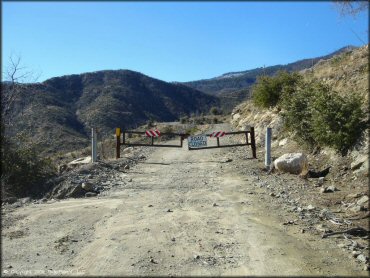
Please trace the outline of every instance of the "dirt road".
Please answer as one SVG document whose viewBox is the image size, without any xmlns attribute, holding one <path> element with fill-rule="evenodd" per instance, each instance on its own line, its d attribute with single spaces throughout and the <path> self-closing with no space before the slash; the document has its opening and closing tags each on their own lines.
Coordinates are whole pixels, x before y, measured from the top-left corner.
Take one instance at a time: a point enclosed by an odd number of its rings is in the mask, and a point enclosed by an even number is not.
<svg viewBox="0 0 370 278">
<path fill-rule="evenodd" d="M 278 210 L 272 210 L 269 203 L 262 200 L 254 184 L 256 177 L 241 175 L 236 171 L 236 167 L 251 167 L 256 161 L 252 159 L 237 160 L 232 149 L 216 149 L 204 151 L 190 151 L 183 149 L 156 148 L 150 157 L 129 170 L 125 179 L 132 181 L 98 197 L 57 201 L 40 204 L 31 204 L 11 212 L 12 224 L 3 229 L 2 240 L 3 275 L 113 275 L 117 276 L 140 275 L 168 275 L 172 276 L 199 275 L 344 275 L 357 276 L 365 274 L 336 246 L 326 241 L 319 241 L 311 235 L 301 233 L 298 227 L 282 225 L 283 219 Z M 251 157 L 251 152 L 244 149 L 247 156 Z"/>
</svg>

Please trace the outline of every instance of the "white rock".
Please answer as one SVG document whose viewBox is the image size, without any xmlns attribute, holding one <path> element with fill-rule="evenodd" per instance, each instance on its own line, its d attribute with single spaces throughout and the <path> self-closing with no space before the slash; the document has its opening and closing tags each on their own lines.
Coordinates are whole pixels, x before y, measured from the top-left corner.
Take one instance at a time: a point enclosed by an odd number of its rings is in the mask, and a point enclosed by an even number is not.
<svg viewBox="0 0 370 278">
<path fill-rule="evenodd" d="M 354 170 L 359 169 L 362 165 L 364 163 L 368 160 L 368 157 L 364 155 L 359 155 L 351 164 L 351 169 Z"/>
<path fill-rule="evenodd" d="M 123 154 L 131 153 L 133 151 L 133 147 L 128 147 L 123 150 Z"/>
<path fill-rule="evenodd" d="M 319 186 L 323 185 L 324 181 L 324 177 L 319 177 L 318 180 L 318 185 L 321 185 Z"/>
<path fill-rule="evenodd" d="M 306 174 L 308 171 L 308 161 L 306 155 L 302 153 L 287 153 L 278 158 L 274 161 L 274 168 L 283 172 L 287 172 L 293 174 Z"/>
<path fill-rule="evenodd" d="M 232 117 L 233 120 L 238 120 L 239 119 L 241 115 L 238 113 L 236 115 L 235 113 Z"/>
<path fill-rule="evenodd" d="M 285 138 L 279 141 L 279 146 L 283 146 L 287 144 L 288 140 L 289 139 Z"/>
<path fill-rule="evenodd" d="M 369 199 L 370 198 L 366 195 L 362 197 L 357 201 L 357 205 L 361 205 L 360 206 L 368 204 Z"/>
<path fill-rule="evenodd" d="M 91 156 L 86 156 L 88 157 L 79 158 L 68 163 L 69 165 L 80 164 L 86 164 L 91 163 Z"/>
<path fill-rule="evenodd" d="M 308 205 L 307 207 L 307 211 L 308 209 L 310 211 L 315 209 L 315 207 L 311 205 Z"/>
</svg>

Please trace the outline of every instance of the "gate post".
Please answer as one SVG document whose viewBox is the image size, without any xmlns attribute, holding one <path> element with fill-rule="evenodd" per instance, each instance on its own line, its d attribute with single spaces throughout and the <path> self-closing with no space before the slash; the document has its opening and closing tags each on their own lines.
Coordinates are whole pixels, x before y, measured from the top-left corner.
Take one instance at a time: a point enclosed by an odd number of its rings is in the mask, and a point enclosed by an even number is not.
<svg viewBox="0 0 370 278">
<path fill-rule="evenodd" d="M 257 158 L 256 155 L 256 151 L 255 136 L 254 127 L 250 127 L 251 141 L 251 146 L 252 150 L 253 158 Z"/>
<path fill-rule="evenodd" d="M 119 159 L 120 157 L 120 142 L 121 130 L 120 128 L 116 128 L 116 159 Z"/>
<path fill-rule="evenodd" d="M 265 143 L 265 166 L 266 168 L 270 167 L 271 161 L 271 139 L 272 129 L 269 127 L 268 126 L 266 130 Z"/>
<path fill-rule="evenodd" d="M 92 152 L 91 161 L 93 163 L 97 161 L 97 139 L 96 128 L 92 128 L 91 139 L 92 137 L 92 150 L 91 148 Z"/>
</svg>

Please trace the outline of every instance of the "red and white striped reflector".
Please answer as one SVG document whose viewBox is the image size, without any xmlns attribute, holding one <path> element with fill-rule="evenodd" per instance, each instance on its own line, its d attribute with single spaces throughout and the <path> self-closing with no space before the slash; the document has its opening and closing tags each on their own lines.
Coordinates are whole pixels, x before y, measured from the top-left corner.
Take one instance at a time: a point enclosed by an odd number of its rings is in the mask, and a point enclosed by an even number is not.
<svg viewBox="0 0 370 278">
<path fill-rule="evenodd" d="M 216 137 L 214 138 L 222 137 L 226 134 L 225 133 L 224 131 L 217 131 L 219 132 L 214 132 L 209 136 L 212 137 Z"/>
<path fill-rule="evenodd" d="M 156 131 L 150 130 L 146 130 L 145 132 L 148 138 L 149 137 L 159 137 L 161 134 L 159 130 L 154 130 Z"/>
</svg>

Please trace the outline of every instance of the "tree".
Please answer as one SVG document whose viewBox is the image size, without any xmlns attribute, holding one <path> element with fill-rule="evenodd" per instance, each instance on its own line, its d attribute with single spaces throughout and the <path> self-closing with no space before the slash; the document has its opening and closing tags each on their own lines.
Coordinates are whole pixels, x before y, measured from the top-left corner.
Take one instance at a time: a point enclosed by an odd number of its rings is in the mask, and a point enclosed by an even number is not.
<svg viewBox="0 0 370 278">
<path fill-rule="evenodd" d="M 50 160 L 44 158 L 39 155 L 39 151 L 34 143 L 29 141 L 29 137 L 19 132 L 14 136 L 7 136 L 5 129 L 12 127 L 11 112 L 16 101 L 21 101 L 21 92 L 26 89 L 26 82 L 37 79 L 32 71 L 27 70 L 26 67 L 22 66 L 20 57 L 11 56 L 9 59 L 9 64 L 3 75 L 6 81 L 1 84 L 2 87 L 1 94 L 1 187 L 2 197 L 14 196 L 15 197 L 38 196 L 49 189 L 50 184 L 46 183 L 48 179 L 53 176 L 55 170 Z"/>
<path fill-rule="evenodd" d="M 1 99 L 1 121 L 2 127 L 6 126 L 11 125 L 11 118 L 9 117 L 9 113 L 17 98 L 19 98 L 21 92 L 25 87 L 27 83 L 32 82 L 36 82 L 40 75 L 35 75 L 35 72 L 30 70 L 26 67 L 22 65 L 22 61 L 21 56 L 17 55 L 11 55 L 9 58 L 7 69 L 3 72 L 4 80 L 6 82 L 2 82 Z"/>
<path fill-rule="evenodd" d="M 343 16 L 350 15 L 354 17 L 358 15 L 360 12 L 364 11 L 368 11 L 369 7 L 369 2 L 367 1 L 359 1 L 344 0 L 340 1 L 333 1 L 342 17 Z"/>
</svg>

